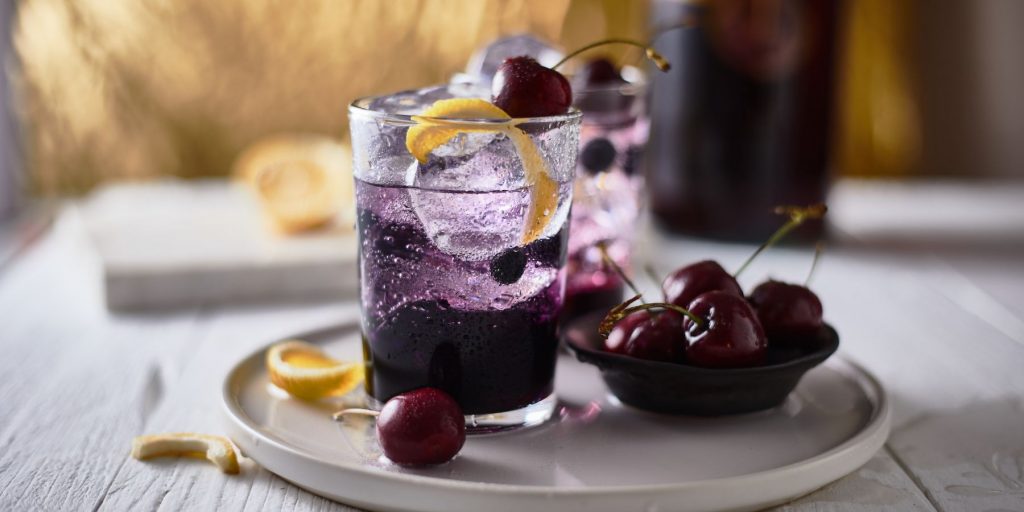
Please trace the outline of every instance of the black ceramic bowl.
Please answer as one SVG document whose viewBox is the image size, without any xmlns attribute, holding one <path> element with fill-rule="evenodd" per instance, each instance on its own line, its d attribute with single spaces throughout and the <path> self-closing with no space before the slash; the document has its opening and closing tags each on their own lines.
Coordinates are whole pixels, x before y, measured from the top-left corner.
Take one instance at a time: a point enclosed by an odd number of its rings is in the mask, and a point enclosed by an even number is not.
<svg viewBox="0 0 1024 512">
<path fill-rule="evenodd" d="M 611 392 L 623 403 L 642 409 L 661 413 L 706 416 L 714 416 L 746 413 L 767 409 L 780 405 L 794 388 L 805 373 L 825 360 L 838 349 L 839 335 L 831 326 L 826 325 L 827 334 L 819 345 L 811 349 L 769 347 L 765 363 L 756 367 L 729 369 L 712 369 L 680 364 L 645 360 L 603 351 L 603 340 L 596 330 L 603 314 L 582 317 L 566 326 L 562 337 L 579 361 L 597 366 Z"/>
</svg>

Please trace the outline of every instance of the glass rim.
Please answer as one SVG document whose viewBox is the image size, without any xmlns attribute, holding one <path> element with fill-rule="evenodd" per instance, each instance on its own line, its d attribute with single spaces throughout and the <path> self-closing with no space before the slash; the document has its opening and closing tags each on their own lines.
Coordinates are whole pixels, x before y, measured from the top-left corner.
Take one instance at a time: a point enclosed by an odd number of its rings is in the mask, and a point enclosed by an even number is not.
<svg viewBox="0 0 1024 512">
<path fill-rule="evenodd" d="M 645 94 L 649 85 L 646 80 L 638 80 L 636 81 L 627 81 L 624 83 L 594 86 L 573 91 L 575 103 L 577 98 L 590 95 L 596 95 L 617 93 L 623 96 L 639 96 Z"/>
<path fill-rule="evenodd" d="M 459 118 L 443 116 L 427 116 L 416 114 L 399 114 L 370 109 L 369 105 L 372 101 L 389 95 L 360 96 L 348 105 L 348 114 L 373 119 L 382 119 L 395 124 L 401 124 L 416 125 L 425 122 L 435 122 L 439 124 L 450 124 L 454 123 L 487 126 L 514 126 L 534 124 L 569 123 L 582 119 L 583 113 L 573 105 L 567 113 L 553 116 L 500 118 Z"/>
</svg>

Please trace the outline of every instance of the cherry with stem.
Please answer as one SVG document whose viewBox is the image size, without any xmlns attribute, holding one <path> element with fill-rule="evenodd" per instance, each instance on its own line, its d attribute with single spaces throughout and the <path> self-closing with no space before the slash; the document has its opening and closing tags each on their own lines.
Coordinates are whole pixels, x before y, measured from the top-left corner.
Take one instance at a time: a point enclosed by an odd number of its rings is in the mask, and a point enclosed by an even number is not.
<svg viewBox="0 0 1024 512">
<path fill-rule="evenodd" d="M 819 219 L 823 217 L 827 211 L 827 206 L 823 203 L 803 207 L 797 206 L 780 206 L 775 208 L 774 213 L 788 216 L 789 220 L 774 233 L 770 236 L 768 240 L 759 246 L 746 260 L 733 275 L 734 278 L 738 277 L 761 252 L 775 244 L 808 219 Z"/>
<path fill-rule="evenodd" d="M 375 430 L 379 444 L 386 457 L 396 464 L 407 465 L 428 465 L 444 463 L 452 459 L 461 449 L 465 441 L 465 419 L 457 402 L 445 392 L 436 388 L 424 387 L 396 395 L 386 402 L 380 412 L 362 408 L 349 408 L 335 413 L 331 418 L 342 421 L 348 415 L 370 416 L 376 418 Z"/>
</svg>

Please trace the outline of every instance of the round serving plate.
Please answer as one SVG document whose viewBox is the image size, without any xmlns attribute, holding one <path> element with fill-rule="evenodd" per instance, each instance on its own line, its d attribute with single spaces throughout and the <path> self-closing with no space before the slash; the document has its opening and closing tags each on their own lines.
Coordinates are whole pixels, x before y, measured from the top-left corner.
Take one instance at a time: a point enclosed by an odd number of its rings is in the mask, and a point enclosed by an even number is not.
<svg viewBox="0 0 1024 512">
<path fill-rule="evenodd" d="M 361 390 L 345 398 L 348 402 L 306 403 L 288 398 L 269 383 L 262 348 L 237 363 L 227 376 L 222 390 L 229 434 L 244 454 L 274 473 L 313 493 L 358 507 L 376 510 L 441 511 L 548 511 L 753 510 L 789 501 L 838 479 L 863 465 L 885 443 L 890 427 L 890 405 L 883 388 L 867 371 L 837 356 L 807 373 L 782 406 L 756 413 L 719 417 L 666 416 L 624 406 L 608 393 L 597 368 L 579 362 L 567 354 L 560 356 L 555 385 L 560 404 L 553 420 L 531 429 L 489 436 L 471 436 L 456 459 L 439 467 L 401 468 L 381 457 L 369 419 L 340 423 L 330 420 L 331 411 L 361 400 Z M 362 358 L 358 325 L 351 324 L 305 333 L 295 337 L 321 345 L 333 356 L 349 359 Z"/>
</svg>

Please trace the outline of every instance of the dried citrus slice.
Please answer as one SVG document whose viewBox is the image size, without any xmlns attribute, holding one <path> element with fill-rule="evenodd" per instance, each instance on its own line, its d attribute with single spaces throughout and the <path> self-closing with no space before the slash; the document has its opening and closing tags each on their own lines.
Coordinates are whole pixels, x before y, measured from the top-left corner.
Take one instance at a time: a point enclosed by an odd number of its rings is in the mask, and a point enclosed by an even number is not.
<svg viewBox="0 0 1024 512">
<path fill-rule="evenodd" d="M 246 184 L 250 186 L 272 226 L 282 233 L 293 233 L 312 229 L 337 220 L 336 226 L 340 228 L 353 224 L 355 217 L 353 204 L 354 200 L 350 149 L 328 137 L 301 134 L 276 135 L 259 141 L 241 153 L 234 164 L 234 173 Z"/>
<path fill-rule="evenodd" d="M 363 362 L 351 362 L 332 359 L 316 346 L 300 340 L 291 340 L 276 344 L 269 349 L 266 355 L 266 363 L 272 383 L 285 391 L 290 395 L 303 400 L 314 400 L 330 396 L 338 396 L 346 394 L 356 387 L 364 379 Z"/>
<path fill-rule="evenodd" d="M 207 459 L 221 469 L 224 473 L 233 474 L 239 473 L 239 465 L 233 444 L 226 437 L 192 433 L 169 433 L 138 436 L 133 439 L 131 456 L 139 460 L 143 460 L 158 457 L 182 456 Z"/>
<path fill-rule="evenodd" d="M 432 151 L 445 144 L 461 133 L 499 132 L 504 134 L 511 139 L 523 164 L 528 185 L 531 189 L 531 198 L 522 236 L 522 244 L 529 244 L 541 236 L 558 207 L 558 183 L 550 177 L 546 163 L 533 141 L 525 132 L 513 125 L 498 122 L 493 124 L 461 122 L 457 119 L 496 120 L 510 119 L 509 115 L 498 107 L 482 99 L 472 98 L 455 98 L 436 101 L 419 116 L 412 116 L 418 124 L 408 130 L 406 138 L 407 149 L 421 163 L 425 163 Z"/>
</svg>

